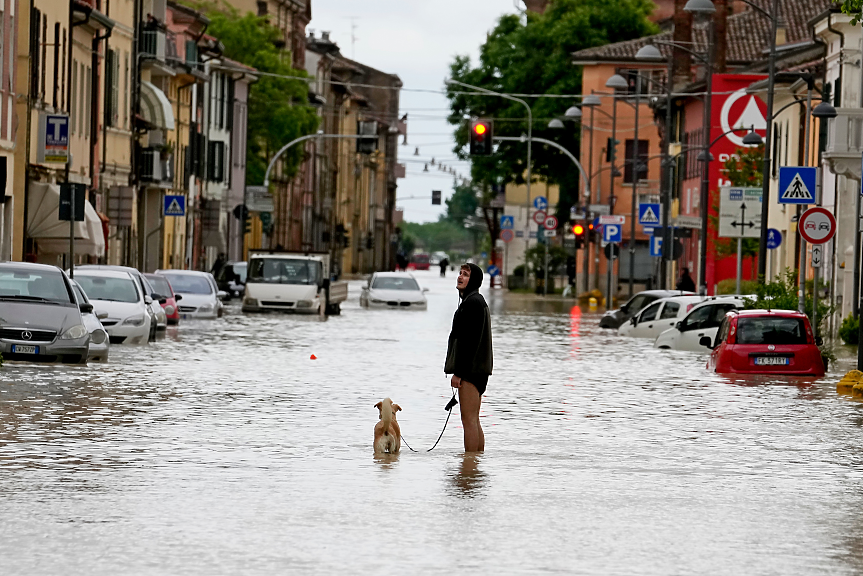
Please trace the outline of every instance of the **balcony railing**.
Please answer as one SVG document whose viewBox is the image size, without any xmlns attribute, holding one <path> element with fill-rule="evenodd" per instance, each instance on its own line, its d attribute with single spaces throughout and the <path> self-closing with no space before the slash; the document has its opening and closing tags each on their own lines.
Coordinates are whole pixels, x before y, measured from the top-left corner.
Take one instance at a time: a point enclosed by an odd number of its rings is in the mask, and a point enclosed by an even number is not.
<svg viewBox="0 0 863 576">
<path fill-rule="evenodd" d="M 140 179 L 144 182 L 164 183 L 170 185 L 173 180 L 173 153 L 167 152 L 154 148 L 144 148 L 140 150 L 140 158 L 139 162 L 140 170 Z"/>
<path fill-rule="evenodd" d="M 144 30 L 141 34 L 141 47 L 140 51 L 142 56 L 154 58 L 164 62 L 166 53 L 166 36 L 164 31 L 160 30 Z"/>
<path fill-rule="evenodd" d="M 857 108 L 836 108 L 837 116 L 828 121 L 827 140 L 823 157 L 829 164 L 832 172 L 856 180 L 861 180 L 861 155 L 863 155 L 863 109 Z"/>
</svg>

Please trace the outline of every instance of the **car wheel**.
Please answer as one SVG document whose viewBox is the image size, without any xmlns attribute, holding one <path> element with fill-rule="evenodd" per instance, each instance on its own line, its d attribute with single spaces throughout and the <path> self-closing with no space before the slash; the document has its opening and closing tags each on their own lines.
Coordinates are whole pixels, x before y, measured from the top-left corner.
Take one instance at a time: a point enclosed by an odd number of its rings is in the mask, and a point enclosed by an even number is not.
<svg viewBox="0 0 863 576">
<path fill-rule="evenodd" d="M 156 342 L 156 329 L 155 325 L 151 323 L 150 331 L 148 337 L 148 342 Z"/>
</svg>

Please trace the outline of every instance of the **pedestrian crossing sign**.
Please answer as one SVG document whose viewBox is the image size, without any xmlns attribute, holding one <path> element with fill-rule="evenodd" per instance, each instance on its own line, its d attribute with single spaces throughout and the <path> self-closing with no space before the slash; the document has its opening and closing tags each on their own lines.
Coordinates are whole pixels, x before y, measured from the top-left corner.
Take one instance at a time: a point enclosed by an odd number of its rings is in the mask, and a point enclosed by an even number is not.
<svg viewBox="0 0 863 576">
<path fill-rule="evenodd" d="M 817 168 L 813 167 L 780 167 L 779 182 L 779 203 L 786 204 L 815 204 L 815 194 L 817 183 Z"/>
<path fill-rule="evenodd" d="M 182 195 L 164 195 L 163 216 L 171 216 L 180 217 L 185 216 L 185 205 L 186 197 Z"/>
<path fill-rule="evenodd" d="M 645 227 L 656 227 L 660 225 L 660 203 L 641 203 L 639 206 L 639 224 Z"/>
</svg>

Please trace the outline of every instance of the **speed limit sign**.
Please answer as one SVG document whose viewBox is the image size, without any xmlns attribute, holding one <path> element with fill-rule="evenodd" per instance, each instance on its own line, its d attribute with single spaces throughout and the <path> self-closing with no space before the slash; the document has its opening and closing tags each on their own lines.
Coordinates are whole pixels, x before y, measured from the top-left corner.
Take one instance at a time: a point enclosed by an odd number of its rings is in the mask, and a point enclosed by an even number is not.
<svg viewBox="0 0 863 576">
<path fill-rule="evenodd" d="M 557 228 L 558 222 L 556 216 L 547 216 L 544 221 L 544 226 L 546 230 L 553 230 Z"/>
<path fill-rule="evenodd" d="M 533 215 L 532 219 L 537 225 L 541 225 L 544 223 L 547 216 L 545 212 L 543 211 L 536 211 Z"/>
</svg>

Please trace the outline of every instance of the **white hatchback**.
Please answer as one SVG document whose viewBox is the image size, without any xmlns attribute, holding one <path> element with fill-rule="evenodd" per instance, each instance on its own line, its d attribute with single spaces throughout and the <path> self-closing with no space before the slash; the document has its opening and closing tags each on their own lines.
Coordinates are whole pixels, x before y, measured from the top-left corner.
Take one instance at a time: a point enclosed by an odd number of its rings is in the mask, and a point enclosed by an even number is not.
<svg viewBox="0 0 863 576">
<path fill-rule="evenodd" d="M 178 306 L 181 319 L 214 319 L 222 316 L 223 310 L 222 298 L 226 297 L 227 293 L 219 290 L 212 274 L 205 272 L 186 270 L 165 269 L 167 270 L 156 270 L 156 273 L 167 277 L 175 294 L 180 294 L 182 299 Z"/>
<path fill-rule="evenodd" d="M 74 279 L 87 295 L 96 313 L 109 336 L 110 344 L 131 343 L 147 343 L 150 337 L 152 317 L 150 307 L 152 300 L 150 296 L 143 293 L 136 279 L 129 272 L 104 269 L 75 270 Z"/>
<path fill-rule="evenodd" d="M 660 299 L 654 302 L 619 327 L 618 334 L 623 336 L 645 338 L 655 338 L 664 331 L 675 326 L 675 324 L 686 316 L 692 308 L 706 299 L 701 296 L 694 295 L 690 296 L 677 296 Z"/>
<path fill-rule="evenodd" d="M 744 301 L 742 296 L 719 296 L 710 298 L 690 311 L 688 315 L 673 327 L 661 333 L 656 339 L 654 343 L 655 348 L 691 351 L 696 352 L 709 353 L 710 349 L 700 344 L 701 337 L 709 337 L 713 342 L 719 327 L 727 312 L 744 308 Z"/>
</svg>

